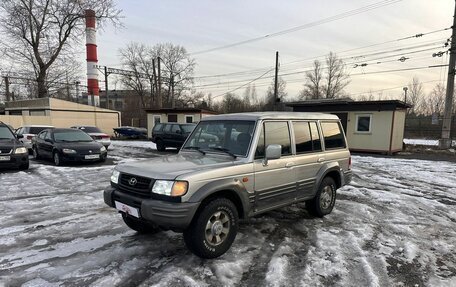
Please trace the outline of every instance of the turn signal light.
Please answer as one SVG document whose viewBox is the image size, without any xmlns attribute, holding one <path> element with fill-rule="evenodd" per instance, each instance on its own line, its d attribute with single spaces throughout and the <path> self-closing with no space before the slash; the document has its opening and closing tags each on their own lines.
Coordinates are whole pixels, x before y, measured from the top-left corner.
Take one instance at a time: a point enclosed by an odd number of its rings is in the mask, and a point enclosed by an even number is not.
<svg viewBox="0 0 456 287">
<path fill-rule="evenodd" d="M 188 186 L 188 182 L 184 181 L 176 181 L 173 186 L 171 193 L 171 196 L 182 196 L 187 192 Z"/>
</svg>

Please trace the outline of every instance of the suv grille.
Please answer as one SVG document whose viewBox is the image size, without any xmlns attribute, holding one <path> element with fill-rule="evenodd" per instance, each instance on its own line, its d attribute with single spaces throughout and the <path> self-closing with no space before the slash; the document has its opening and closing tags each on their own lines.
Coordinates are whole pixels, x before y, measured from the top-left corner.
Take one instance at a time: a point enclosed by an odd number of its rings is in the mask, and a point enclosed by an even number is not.
<svg viewBox="0 0 456 287">
<path fill-rule="evenodd" d="M 154 181 L 155 180 L 149 178 L 133 175 L 127 174 L 123 174 L 123 172 L 120 176 L 119 181 L 119 186 L 121 190 L 127 193 L 133 194 L 135 195 L 139 195 L 143 197 L 150 197 L 151 195 L 151 185 Z"/>
</svg>

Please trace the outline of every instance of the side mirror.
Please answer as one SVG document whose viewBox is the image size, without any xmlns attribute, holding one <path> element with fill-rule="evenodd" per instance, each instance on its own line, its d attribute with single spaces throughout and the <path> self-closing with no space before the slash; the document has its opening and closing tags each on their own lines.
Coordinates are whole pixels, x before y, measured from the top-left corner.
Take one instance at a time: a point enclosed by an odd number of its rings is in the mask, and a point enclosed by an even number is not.
<svg viewBox="0 0 456 287">
<path fill-rule="evenodd" d="M 281 157 L 282 147 L 281 145 L 275 144 L 270 144 L 272 145 L 268 145 L 265 152 L 265 156 L 264 160 L 263 165 L 267 165 L 269 160 L 278 159 Z"/>
<path fill-rule="evenodd" d="M 21 134 L 17 134 L 16 137 L 17 139 L 21 139 L 25 137 Z"/>
</svg>

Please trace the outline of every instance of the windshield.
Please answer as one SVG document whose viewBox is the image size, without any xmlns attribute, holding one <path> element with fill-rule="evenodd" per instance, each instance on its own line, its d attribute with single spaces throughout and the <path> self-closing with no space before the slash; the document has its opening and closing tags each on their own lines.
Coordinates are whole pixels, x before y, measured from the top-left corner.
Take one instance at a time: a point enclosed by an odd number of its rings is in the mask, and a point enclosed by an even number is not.
<svg viewBox="0 0 456 287">
<path fill-rule="evenodd" d="M 224 151 L 229 152 L 237 156 L 246 157 L 248 152 L 255 125 L 255 121 L 204 121 L 199 123 L 182 149 L 197 149 L 207 151 L 219 152 Z"/>
<path fill-rule="evenodd" d="M 54 138 L 56 142 L 89 142 L 93 141 L 91 137 L 85 133 L 79 130 L 74 130 L 76 131 L 69 131 L 55 132 L 54 134 Z"/>
<path fill-rule="evenodd" d="M 13 133 L 11 132 L 9 128 L 4 126 L 0 126 L 0 140 L 5 139 L 13 139 L 15 138 Z"/>
<path fill-rule="evenodd" d="M 102 133 L 100 129 L 96 127 L 93 127 L 88 126 L 84 127 L 80 127 L 79 129 L 87 133 Z"/>
</svg>

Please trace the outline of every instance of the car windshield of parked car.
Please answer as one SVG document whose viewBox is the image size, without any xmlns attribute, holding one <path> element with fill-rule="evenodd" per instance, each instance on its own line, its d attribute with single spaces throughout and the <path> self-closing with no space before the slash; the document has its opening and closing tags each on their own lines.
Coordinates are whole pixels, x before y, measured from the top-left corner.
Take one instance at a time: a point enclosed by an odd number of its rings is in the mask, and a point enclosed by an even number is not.
<svg viewBox="0 0 456 287">
<path fill-rule="evenodd" d="M 228 153 L 237 156 L 246 157 L 248 152 L 255 126 L 255 121 L 236 121 L 203 121 L 198 124 L 183 148 L 185 150 L 197 149 L 201 151 L 209 152 Z"/>
<path fill-rule="evenodd" d="M 185 133 L 189 133 L 193 130 L 195 126 L 193 125 L 182 125 L 181 127 L 184 132 Z"/>
<path fill-rule="evenodd" d="M 89 142 L 93 141 L 91 137 L 85 133 L 79 130 L 74 130 L 76 131 L 68 131 L 54 132 L 54 140 L 57 142 Z"/>
<path fill-rule="evenodd" d="M 80 131 L 81 130 L 87 133 L 102 133 L 102 131 L 98 128 L 96 127 L 92 127 L 89 126 L 85 127 L 80 127 Z"/>
<path fill-rule="evenodd" d="M 13 133 L 12 133 L 8 127 L 3 126 L 1 127 L 0 128 L 0 140 L 2 140 L 9 139 L 7 140 L 13 139 L 15 138 Z"/>
</svg>

